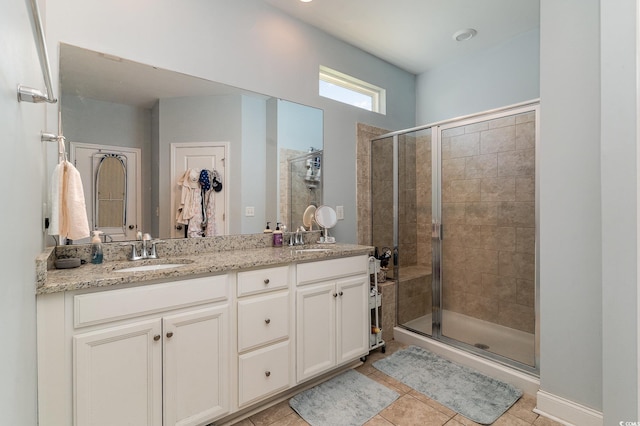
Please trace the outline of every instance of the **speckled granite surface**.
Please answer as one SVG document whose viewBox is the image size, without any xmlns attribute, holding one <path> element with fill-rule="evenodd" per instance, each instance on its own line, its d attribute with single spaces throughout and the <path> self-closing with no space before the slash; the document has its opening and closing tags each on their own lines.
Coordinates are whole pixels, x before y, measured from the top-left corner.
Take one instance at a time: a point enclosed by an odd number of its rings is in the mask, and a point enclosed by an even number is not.
<svg viewBox="0 0 640 426">
<path fill-rule="evenodd" d="M 302 246 L 286 246 L 279 248 L 271 247 L 271 239 L 270 235 L 233 236 L 190 239 L 167 240 L 156 247 L 160 258 L 134 261 L 126 260 L 131 248 L 120 243 L 106 243 L 103 247 L 105 261 L 98 265 L 89 263 L 90 245 L 48 247 L 36 260 L 37 281 L 36 286 L 36 294 L 43 294 L 132 283 L 154 282 L 158 280 L 186 278 L 195 275 L 212 274 L 235 270 L 318 260 L 363 254 L 370 254 L 373 248 L 368 246 L 345 244 L 315 244 L 311 242 L 318 239 L 319 233 L 309 232 L 305 237 L 306 244 Z M 175 268 L 169 268 L 150 271 L 118 272 L 121 268 L 164 263 L 177 263 L 185 265 Z M 66 269 L 55 269 L 54 262 L 55 258 L 78 257 L 88 262 L 78 268 Z M 327 251 L 300 251 L 306 249 L 317 249 L 318 247 Z M 142 242 L 137 242 L 139 249 Z"/>
</svg>

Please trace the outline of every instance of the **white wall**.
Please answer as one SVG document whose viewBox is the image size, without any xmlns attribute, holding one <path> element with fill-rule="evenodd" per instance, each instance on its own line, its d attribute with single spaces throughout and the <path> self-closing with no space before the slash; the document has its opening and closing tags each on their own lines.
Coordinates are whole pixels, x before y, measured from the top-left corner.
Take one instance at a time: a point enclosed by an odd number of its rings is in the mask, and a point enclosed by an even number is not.
<svg viewBox="0 0 640 426">
<path fill-rule="evenodd" d="M 356 121 L 394 130 L 415 125 L 415 76 L 299 22 L 258 0 L 193 0 L 187 4 L 170 0 L 113 0 L 109 1 L 87 0 L 49 0 L 47 4 L 46 18 L 48 43 L 53 65 L 57 64 L 57 42 L 64 42 L 156 66 L 185 73 L 324 109 L 325 165 L 325 200 L 329 205 L 345 205 L 345 219 L 337 225 L 335 235 L 343 241 L 356 242 L 355 187 L 355 157 Z M 385 88 L 387 92 L 387 116 L 339 104 L 318 96 L 318 68 L 320 63 Z M 50 108 L 49 115 L 54 116 L 55 110 Z"/>
<path fill-rule="evenodd" d="M 533 30 L 522 34 L 500 45 L 442 66 L 419 75 L 417 79 L 417 110 L 416 121 L 418 125 L 430 123 L 531 100 L 539 97 L 539 52 L 540 30 Z M 466 43 L 474 43 L 473 38 Z"/>
<path fill-rule="evenodd" d="M 3 163 L 0 169 L 0 177 L 4 183 L 1 192 L 5 205 L 0 211 L 0 221 L 3 225 L 4 247 L 0 261 L 2 276 L 0 287 L 0 322 L 2 326 L 2 340 L 0 347 L 0 425 L 36 425 L 36 370 L 35 279 L 34 260 L 43 248 L 42 201 L 44 174 L 44 152 L 40 137 L 40 130 L 54 131 L 45 127 L 45 106 L 28 103 L 18 103 L 16 89 L 19 84 L 44 89 L 30 21 L 31 13 L 27 1 L 3 1 L 0 16 L 0 114 L 0 127 L 2 131 L 2 153 Z"/>
</svg>

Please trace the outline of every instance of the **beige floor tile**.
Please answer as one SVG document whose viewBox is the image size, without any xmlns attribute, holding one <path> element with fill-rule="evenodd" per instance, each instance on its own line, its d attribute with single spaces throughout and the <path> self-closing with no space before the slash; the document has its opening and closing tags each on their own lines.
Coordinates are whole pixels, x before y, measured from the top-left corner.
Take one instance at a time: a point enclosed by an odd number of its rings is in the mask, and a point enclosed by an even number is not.
<svg viewBox="0 0 640 426">
<path fill-rule="evenodd" d="M 459 414 L 457 414 L 453 419 L 457 422 L 464 426 L 481 426 L 481 425 L 475 422 L 474 422 L 467 418 Z"/>
<path fill-rule="evenodd" d="M 282 419 L 287 416 L 291 414 L 295 414 L 294 410 L 289 406 L 288 399 L 282 402 L 264 410 L 250 417 L 251 422 L 256 426 L 265 426 L 270 425 L 276 421 Z"/>
<path fill-rule="evenodd" d="M 306 426 L 310 425 L 295 412 L 293 414 L 289 414 L 282 418 L 271 423 L 270 422 L 270 426 Z"/>
<path fill-rule="evenodd" d="M 546 417 L 542 416 L 538 416 L 538 417 L 533 423 L 533 425 L 538 426 L 562 426 L 562 424 Z"/>
<path fill-rule="evenodd" d="M 380 415 L 390 422 L 397 426 L 413 426 L 417 425 L 426 426 L 443 426 L 450 418 L 428 405 L 409 395 L 404 395 L 395 402 L 380 413 Z"/>
<path fill-rule="evenodd" d="M 453 418 L 457 413 L 445 406 L 438 402 L 415 390 L 411 390 L 408 394 L 427 404 L 444 414 L 451 418 Z"/>
<path fill-rule="evenodd" d="M 355 369 L 357 371 L 362 374 L 367 375 L 369 375 L 379 370 L 375 369 L 370 362 L 365 362 L 360 366 Z"/>
<path fill-rule="evenodd" d="M 254 425 L 249 419 L 245 419 L 233 424 L 233 426 L 254 426 Z"/>
<path fill-rule="evenodd" d="M 494 426 L 531 426 L 531 423 L 526 421 L 507 413 L 505 413 L 492 424 Z"/>
<path fill-rule="evenodd" d="M 525 394 L 506 412 L 509 414 L 524 420 L 529 423 L 533 423 L 539 416 L 532 411 L 536 405 L 536 398 L 530 395 Z"/>
<path fill-rule="evenodd" d="M 393 424 L 388 421 L 381 416 L 377 415 L 363 425 L 365 426 L 393 426 Z"/>
<path fill-rule="evenodd" d="M 452 418 L 444 425 L 447 426 L 465 426 L 464 424 L 459 422 L 456 418 Z"/>
<path fill-rule="evenodd" d="M 395 390 L 402 395 L 407 393 L 413 390 L 412 388 L 397 380 L 379 371 L 375 371 L 369 375 L 369 377 Z"/>
</svg>

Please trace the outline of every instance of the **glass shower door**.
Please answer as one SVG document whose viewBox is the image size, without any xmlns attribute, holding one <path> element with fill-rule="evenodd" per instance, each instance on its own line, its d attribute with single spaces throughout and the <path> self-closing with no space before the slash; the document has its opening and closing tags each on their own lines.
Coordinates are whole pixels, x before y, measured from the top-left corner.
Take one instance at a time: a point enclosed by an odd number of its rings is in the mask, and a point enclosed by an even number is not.
<svg viewBox="0 0 640 426">
<path fill-rule="evenodd" d="M 536 292 L 535 251 L 536 220 L 535 207 L 535 148 L 536 110 L 529 109 L 507 112 L 481 119 L 442 126 L 439 130 L 441 195 L 440 204 L 441 242 L 441 336 L 518 362 L 530 366 L 535 366 L 535 296 Z"/>
</svg>

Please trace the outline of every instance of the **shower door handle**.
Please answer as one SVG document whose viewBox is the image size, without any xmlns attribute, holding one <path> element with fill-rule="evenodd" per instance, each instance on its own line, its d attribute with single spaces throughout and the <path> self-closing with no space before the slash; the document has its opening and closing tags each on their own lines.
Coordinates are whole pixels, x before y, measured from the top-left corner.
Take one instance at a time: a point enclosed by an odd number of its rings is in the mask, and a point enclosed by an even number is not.
<svg viewBox="0 0 640 426">
<path fill-rule="evenodd" d="M 440 240 L 440 242 L 443 238 L 443 226 L 440 222 L 435 221 L 433 222 L 432 223 L 432 239 Z"/>
</svg>

